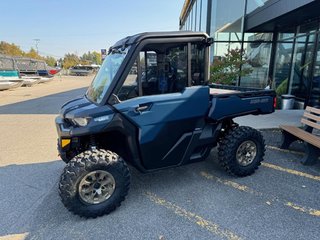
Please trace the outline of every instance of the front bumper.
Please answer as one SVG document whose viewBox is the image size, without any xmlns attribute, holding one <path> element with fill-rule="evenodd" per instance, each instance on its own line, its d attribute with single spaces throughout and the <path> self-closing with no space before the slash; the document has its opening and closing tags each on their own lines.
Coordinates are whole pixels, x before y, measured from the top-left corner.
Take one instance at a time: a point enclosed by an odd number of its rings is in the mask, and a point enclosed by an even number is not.
<svg viewBox="0 0 320 240">
<path fill-rule="evenodd" d="M 80 142 L 82 138 L 88 136 L 98 134 L 104 132 L 108 127 L 114 116 L 114 114 L 109 114 L 110 118 L 106 121 L 90 121 L 87 126 L 83 127 L 74 126 L 70 123 L 60 116 L 56 117 L 55 122 L 58 135 L 58 150 L 61 156 L 67 151 L 72 150 L 79 147 L 81 143 Z"/>
<path fill-rule="evenodd" d="M 56 116 L 55 122 L 57 131 L 59 138 L 71 138 L 71 126 L 64 121 L 59 115 L 57 118 Z"/>
<path fill-rule="evenodd" d="M 64 159 L 68 158 L 67 157 L 67 151 L 71 150 L 70 149 L 71 143 L 71 128 L 60 116 L 56 117 L 55 122 L 58 135 L 57 144 L 57 149 L 61 158 Z"/>
<path fill-rule="evenodd" d="M 63 149 L 61 145 L 61 139 L 57 139 L 57 148 L 59 155 L 61 158 L 62 159 L 67 159 L 67 151 L 68 149 Z M 67 147 L 69 148 L 69 146 Z"/>
</svg>

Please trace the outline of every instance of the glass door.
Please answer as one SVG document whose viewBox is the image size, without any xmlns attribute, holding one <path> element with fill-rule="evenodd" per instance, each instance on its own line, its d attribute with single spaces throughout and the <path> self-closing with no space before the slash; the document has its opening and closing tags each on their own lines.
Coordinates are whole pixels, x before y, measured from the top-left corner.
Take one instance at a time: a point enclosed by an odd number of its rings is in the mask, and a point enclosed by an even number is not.
<svg viewBox="0 0 320 240">
<path fill-rule="evenodd" d="M 320 33 L 317 34 L 318 40 L 318 41 L 315 53 L 314 62 L 313 72 L 312 76 L 311 87 L 310 98 L 308 102 L 308 105 L 320 108 L 320 37 Z"/>
<path fill-rule="evenodd" d="M 315 34 L 314 32 L 307 35 L 301 36 L 296 39 L 295 49 L 292 67 L 291 70 L 291 79 L 289 87 L 289 93 L 295 96 L 297 100 L 305 102 L 309 98 L 308 94 L 310 91 L 309 86 L 310 88 L 310 82 L 313 63 L 312 65 L 313 60 L 315 45 Z"/>
</svg>

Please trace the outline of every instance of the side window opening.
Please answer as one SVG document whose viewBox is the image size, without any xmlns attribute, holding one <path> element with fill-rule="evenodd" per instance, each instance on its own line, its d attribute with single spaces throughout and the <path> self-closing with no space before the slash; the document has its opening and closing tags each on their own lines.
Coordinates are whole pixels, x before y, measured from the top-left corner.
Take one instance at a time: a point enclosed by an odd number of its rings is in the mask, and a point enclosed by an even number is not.
<svg viewBox="0 0 320 240">
<path fill-rule="evenodd" d="M 201 43 L 192 43 L 190 60 L 188 62 L 188 43 L 171 43 L 169 44 L 148 44 L 140 51 L 139 55 L 130 70 L 124 82 L 117 95 L 120 101 L 124 101 L 130 99 L 140 96 L 174 93 L 183 91 L 188 85 L 188 65 L 190 62 L 191 74 L 191 85 L 204 85 L 205 53 L 205 46 Z"/>
<path fill-rule="evenodd" d="M 206 84 L 204 80 L 205 68 L 205 46 L 202 44 L 197 43 L 193 43 L 191 46 L 191 71 L 192 85 L 202 85 Z"/>
<path fill-rule="evenodd" d="M 142 51 L 144 52 L 144 58 L 141 65 L 143 69 L 142 72 L 142 77 L 141 81 L 142 85 L 142 95 L 150 95 L 172 93 L 177 92 L 181 92 L 188 85 L 187 78 L 187 43 L 182 44 L 150 45 L 145 47 Z"/>
<path fill-rule="evenodd" d="M 141 79 L 142 91 L 142 95 L 153 95 L 158 94 L 158 64 L 157 53 L 154 51 L 145 51 L 140 53 L 141 59 L 141 70 L 142 74 Z"/>
<path fill-rule="evenodd" d="M 134 98 L 139 96 L 138 79 L 138 75 L 137 68 L 138 64 L 137 61 L 139 60 L 136 60 L 130 70 L 128 75 L 127 75 L 126 79 L 117 95 L 117 96 L 120 101 L 124 101 L 129 99 Z"/>
</svg>

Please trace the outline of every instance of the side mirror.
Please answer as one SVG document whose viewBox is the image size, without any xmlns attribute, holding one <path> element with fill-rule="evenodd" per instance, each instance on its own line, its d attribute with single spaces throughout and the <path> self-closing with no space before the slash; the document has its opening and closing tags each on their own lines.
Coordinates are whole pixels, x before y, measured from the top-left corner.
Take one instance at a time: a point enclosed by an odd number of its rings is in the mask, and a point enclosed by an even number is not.
<svg viewBox="0 0 320 240">
<path fill-rule="evenodd" d="M 214 43 L 214 39 L 212 38 L 208 38 L 205 40 L 205 44 L 208 46 L 212 45 Z"/>
</svg>

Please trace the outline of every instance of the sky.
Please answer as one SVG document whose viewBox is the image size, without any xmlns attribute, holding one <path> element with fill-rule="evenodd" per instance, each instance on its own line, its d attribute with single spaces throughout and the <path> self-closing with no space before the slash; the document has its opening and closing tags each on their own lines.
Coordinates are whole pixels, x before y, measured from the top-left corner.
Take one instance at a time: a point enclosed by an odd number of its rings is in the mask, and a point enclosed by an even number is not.
<svg viewBox="0 0 320 240">
<path fill-rule="evenodd" d="M 79 0 L 1 0 L 0 31 L 0 41 L 4 41 L 18 45 L 25 51 L 29 51 L 31 47 L 36 48 L 36 39 L 39 39 L 38 44 L 39 54 L 44 56 L 48 55 L 56 58 L 62 57 L 67 53 L 73 53 L 80 55 L 88 51 L 99 51 L 103 48 L 108 48 L 121 38 L 141 32 L 154 31 L 164 31 L 179 30 L 179 18 L 184 1 L 185 0 Z"/>
</svg>

